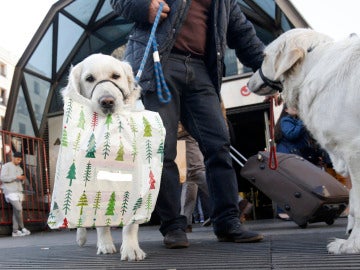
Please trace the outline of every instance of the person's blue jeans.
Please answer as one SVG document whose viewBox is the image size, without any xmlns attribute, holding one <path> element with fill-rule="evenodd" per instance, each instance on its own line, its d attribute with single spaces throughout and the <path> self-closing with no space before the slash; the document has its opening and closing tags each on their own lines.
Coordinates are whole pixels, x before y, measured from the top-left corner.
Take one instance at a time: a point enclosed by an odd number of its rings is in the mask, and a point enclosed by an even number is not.
<svg viewBox="0 0 360 270">
<path fill-rule="evenodd" d="M 172 95 L 171 102 L 164 104 L 159 102 L 156 92 L 148 92 L 143 95 L 143 102 L 146 109 L 159 112 L 161 116 L 166 129 L 165 151 L 161 185 L 157 201 L 156 210 L 162 220 L 160 230 L 163 235 L 172 230 L 179 228 L 186 230 L 186 217 L 180 215 L 180 204 L 181 188 L 177 166 L 175 162 L 178 125 L 179 119 L 192 137 L 196 139 L 203 154 L 210 197 L 212 201 L 211 217 L 215 233 L 227 232 L 239 219 L 238 196 L 238 189 L 236 177 L 229 151 L 230 139 L 224 116 L 221 111 L 220 98 L 212 83 L 203 60 L 176 54 L 171 54 L 167 63 L 163 68 L 166 81 Z"/>
</svg>

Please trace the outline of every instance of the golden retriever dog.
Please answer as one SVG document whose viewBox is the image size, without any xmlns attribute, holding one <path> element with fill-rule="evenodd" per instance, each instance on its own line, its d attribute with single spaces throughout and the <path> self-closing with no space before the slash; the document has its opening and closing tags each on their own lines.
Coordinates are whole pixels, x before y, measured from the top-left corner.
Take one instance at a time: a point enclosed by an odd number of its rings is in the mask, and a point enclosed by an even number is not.
<svg viewBox="0 0 360 270">
<path fill-rule="evenodd" d="M 88 57 L 72 68 L 69 77 L 69 82 L 63 93 L 65 95 L 67 91 L 79 91 L 80 95 L 88 99 L 92 110 L 103 116 L 112 113 L 133 108 L 140 95 L 140 89 L 135 85 L 132 69 L 130 65 L 111 56 L 100 54 L 93 54 Z M 124 227 L 122 233 L 121 260 L 143 260 L 146 256 L 145 252 L 139 247 L 138 238 L 138 234 L 139 224 L 131 224 Z M 107 254 L 116 252 L 116 248 L 113 242 L 110 227 L 97 227 L 97 254 Z M 87 241 L 86 228 L 78 228 L 76 239 L 78 245 L 83 246 Z"/>
<path fill-rule="evenodd" d="M 253 74 L 248 83 L 249 90 L 260 95 L 272 95 L 281 90 L 286 105 L 298 109 L 299 116 L 313 136 L 329 154 L 335 170 L 344 175 L 349 175 L 352 182 L 352 189 L 350 193 L 350 212 L 347 231 L 351 233 L 347 240 L 341 239 L 336 239 L 328 244 L 328 252 L 337 254 L 360 253 L 360 132 L 360 39 L 354 35 L 340 41 L 336 41 L 325 35 L 309 29 L 293 29 L 284 33 L 267 46 L 264 52 L 264 60 L 260 69 Z"/>
</svg>

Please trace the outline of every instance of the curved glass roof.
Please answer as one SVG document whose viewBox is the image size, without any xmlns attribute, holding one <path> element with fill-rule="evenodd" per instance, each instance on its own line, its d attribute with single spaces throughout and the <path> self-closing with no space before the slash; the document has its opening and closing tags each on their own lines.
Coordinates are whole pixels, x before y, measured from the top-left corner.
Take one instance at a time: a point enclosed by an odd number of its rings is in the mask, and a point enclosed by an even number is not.
<svg viewBox="0 0 360 270">
<path fill-rule="evenodd" d="M 15 68 L 4 124 L 5 130 L 30 136 L 43 137 L 46 132 L 48 117 L 62 114 L 63 106 L 60 90 L 66 85 L 69 67 L 76 64 L 92 53 L 112 54 L 114 50 L 123 45 L 127 42 L 127 37 L 133 25 L 115 14 L 110 5 L 110 0 L 60 0 L 52 6 Z M 238 0 L 239 4 L 249 20 L 253 22 L 260 38 L 267 44 L 284 31 L 296 27 L 308 27 L 308 25 L 288 0 Z M 229 61 L 228 65 L 231 70 L 231 65 L 237 65 Z M 226 57 L 231 60 L 235 57 Z"/>
</svg>

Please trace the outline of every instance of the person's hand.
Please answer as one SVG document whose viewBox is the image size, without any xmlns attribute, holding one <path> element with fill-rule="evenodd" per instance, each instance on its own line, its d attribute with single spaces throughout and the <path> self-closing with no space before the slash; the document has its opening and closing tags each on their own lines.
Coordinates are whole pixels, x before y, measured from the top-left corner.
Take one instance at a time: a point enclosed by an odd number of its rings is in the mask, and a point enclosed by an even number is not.
<svg viewBox="0 0 360 270">
<path fill-rule="evenodd" d="M 18 178 L 16 179 L 23 181 L 26 179 L 25 175 L 21 175 L 16 177 Z"/>
<path fill-rule="evenodd" d="M 170 13 L 170 8 L 167 3 L 163 0 L 151 0 L 149 11 L 148 19 L 150 23 L 154 23 L 156 15 L 158 11 L 160 4 L 160 3 L 164 3 L 164 5 L 161 13 L 160 20 L 167 18 L 169 11 Z"/>
<path fill-rule="evenodd" d="M 274 98 L 274 102 L 275 106 L 278 106 L 282 104 L 283 102 L 282 96 L 278 93 L 275 94 L 271 96 L 266 96 L 263 102 L 269 102 L 271 98 Z"/>
</svg>

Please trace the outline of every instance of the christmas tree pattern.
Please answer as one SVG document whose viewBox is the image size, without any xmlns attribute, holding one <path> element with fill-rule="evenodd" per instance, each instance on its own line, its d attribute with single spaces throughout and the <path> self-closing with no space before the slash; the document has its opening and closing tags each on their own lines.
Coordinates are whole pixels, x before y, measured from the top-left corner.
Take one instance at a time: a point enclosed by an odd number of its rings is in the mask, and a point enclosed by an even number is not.
<svg viewBox="0 0 360 270">
<path fill-rule="evenodd" d="M 78 202 L 76 206 L 80 206 L 80 217 L 83 213 L 83 210 L 84 206 L 88 206 L 88 201 L 85 191 L 83 191 L 83 193 L 80 197 Z"/>
<path fill-rule="evenodd" d="M 144 132 L 143 136 L 146 137 L 152 137 L 152 128 L 149 121 L 144 117 L 143 116 Z"/>
<path fill-rule="evenodd" d="M 88 181 L 91 181 L 92 173 L 92 166 L 90 162 L 90 160 L 87 164 L 85 169 L 83 181 L 85 182 L 85 188 L 86 186 Z"/>
<path fill-rule="evenodd" d="M 112 193 L 109 200 L 106 211 L 105 215 L 107 216 L 114 216 L 115 212 L 114 213 L 115 208 L 115 204 L 116 200 L 115 192 L 112 192 Z M 111 218 L 109 217 L 106 220 L 106 224 L 108 227 L 111 223 Z"/>
<path fill-rule="evenodd" d="M 77 135 L 77 137 L 74 143 L 73 144 L 73 149 L 75 152 L 79 151 L 80 143 L 81 136 L 81 132 L 80 131 Z"/>
<path fill-rule="evenodd" d="M 103 151 L 102 153 L 104 157 L 105 160 L 108 155 L 109 155 L 110 151 L 110 133 L 111 132 L 107 131 L 104 136 L 105 140 L 104 139 Z"/>
<path fill-rule="evenodd" d="M 149 192 L 147 198 L 146 197 L 145 209 L 146 209 L 148 214 L 147 215 L 149 218 L 151 215 L 151 211 L 153 206 L 152 201 L 152 194 L 153 193 Z"/>
<path fill-rule="evenodd" d="M 68 138 L 66 126 L 63 127 L 61 142 L 61 146 L 67 147 L 68 145 Z"/>
<path fill-rule="evenodd" d="M 85 115 L 83 109 L 83 107 L 81 107 L 80 115 L 79 118 L 78 122 L 77 127 L 83 130 L 84 130 L 86 120 L 85 122 Z"/>
<path fill-rule="evenodd" d="M 131 155 L 133 159 L 132 158 L 133 162 L 134 162 L 138 153 L 137 145 L 135 137 L 134 138 L 134 139 L 132 143 L 132 150 Z"/>
<path fill-rule="evenodd" d="M 67 215 L 68 211 L 70 211 L 71 207 L 70 209 L 72 198 L 72 191 L 73 190 L 69 189 L 67 190 L 66 190 L 63 206 L 62 210 L 66 211 L 65 212 L 65 215 Z"/>
<path fill-rule="evenodd" d="M 121 120 L 120 116 L 117 116 L 117 120 L 118 128 L 119 133 L 121 133 L 123 129 L 124 129 L 122 120 Z"/>
<path fill-rule="evenodd" d="M 138 209 L 140 209 L 143 201 L 142 197 L 139 197 L 135 203 L 133 209 L 133 214 L 135 215 Z"/>
<path fill-rule="evenodd" d="M 97 210 L 101 209 L 100 208 L 101 198 L 101 191 L 97 191 L 95 197 L 93 205 L 94 212 L 94 216 L 98 215 L 97 214 Z"/>
<path fill-rule="evenodd" d="M 161 158 L 162 163 L 163 162 L 164 156 L 164 142 L 162 139 L 157 150 L 157 153 L 160 154 Z"/>
<path fill-rule="evenodd" d="M 73 161 L 72 165 L 70 167 L 67 175 L 66 178 L 70 180 L 69 182 L 69 186 L 73 185 L 72 184 L 72 182 L 75 178 L 76 180 L 76 167 L 74 161 Z"/>
<path fill-rule="evenodd" d="M 127 191 L 124 194 L 122 203 L 121 207 L 121 211 L 120 209 L 122 215 L 124 215 L 127 211 L 129 201 L 130 193 L 131 192 Z"/>
<path fill-rule="evenodd" d="M 54 226 L 56 223 L 55 218 L 57 217 L 51 212 L 50 211 L 47 223 L 51 226 Z"/>
<path fill-rule="evenodd" d="M 75 225 L 79 228 L 82 227 L 83 223 L 83 220 L 81 216 L 80 216 L 77 222 L 77 225 Z"/>
<path fill-rule="evenodd" d="M 95 128 L 98 124 L 98 114 L 95 112 L 93 112 L 93 114 L 91 124 L 92 129 L 95 130 Z"/>
<path fill-rule="evenodd" d="M 146 156 L 146 161 L 147 159 L 149 164 L 150 164 L 152 159 L 152 153 L 153 153 L 152 149 L 151 140 L 146 140 L 145 150 Z"/>
<path fill-rule="evenodd" d="M 72 107 L 73 101 L 74 100 L 70 99 L 69 100 L 66 105 L 66 108 L 64 112 L 65 122 L 68 123 L 71 118 Z"/>
<path fill-rule="evenodd" d="M 130 128 L 134 135 L 138 132 L 138 127 L 136 123 L 136 122 L 133 117 L 130 117 L 130 121 L 129 125 L 130 123 Z"/>
<path fill-rule="evenodd" d="M 95 158 L 96 149 L 96 145 L 95 136 L 93 132 L 90 138 L 87 146 L 87 150 L 86 157 L 91 158 Z"/>
<path fill-rule="evenodd" d="M 63 224 L 59 227 L 61 228 L 65 228 L 63 229 L 68 228 L 68 221 L 66 217 L 63 219 Z"/>
<path fill-rule="evenodd" d="M 152 171 L 150 167 L 149 176 L 149 180 L 150 190 L 155 189 L 155 183 L 156 183 L 153 172 Z"/>
<path fill-rule="evenodd" d="M 160 133 L 160 134 L 162 138 L 165 134 L 164 133 L 165 130 L 164 129 L 163 123 L 161 119 L 161 118 L 156 116 L 155 119 L 156 124 L 157 122 L 158 129 Z"/>
<path fill-rule="evenodd" d="M 124 161 L 124 146 L 120 138 L 120 143 L 119 148 L 117 152 L 117 156 L 116 156 L 115 160 L 120 161 Z"/>
</svg>

